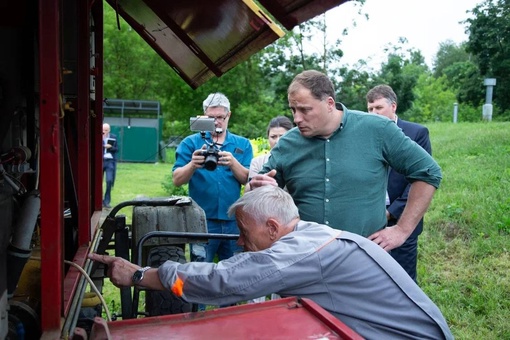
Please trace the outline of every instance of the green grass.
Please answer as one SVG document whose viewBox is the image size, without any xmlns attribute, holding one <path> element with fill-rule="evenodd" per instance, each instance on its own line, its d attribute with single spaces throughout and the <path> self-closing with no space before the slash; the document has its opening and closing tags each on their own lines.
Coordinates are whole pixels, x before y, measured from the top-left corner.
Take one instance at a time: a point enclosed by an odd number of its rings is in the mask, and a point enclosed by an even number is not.
<svg viewBox="0 0 510 340">
<path fill-rule="evenodd" d="M 439 162 L 443 172 L 443 180 L 425 217 L 425 230 L 420 238 L 419 251 L 419 284 L 439 306 L 447 319 L 457 339 L 510 339 L 510 243 L 510 123 L 492 123 L 429 124 L 434 158 Z"/>
<path fill-rule="evenodd" d="M 430 131 L 434 158 L 439 162 L 443 172 L 443 180 L 425 217 L 425 227 L 419 244 L 418 278 L 421 287 L 441 309 L 457 339 L 510 339 L 510 158 L 510 123 L 491 122 L 487 123 L 436 123 L 427 125 Z M 170 180 L 171 163 L 149 164 L 130 164 L 122 163 L 118 165 L 117 181 L 112 194 L 113 204 L 132 199 L 139 195 L 158 197 L 166 195 L 162 183 Z M 116 303 L 117 311 L 121 307 Z"/>
<path fill-rule="evenodd" d="M 111 199 L 111 205 L 112 207 L 122 202 L 133 200 L 140 196 L 151 197 L 162 197 L 169 196 L 162 184 L 168 179 L 170 179 L 172 168 L 172 164 L 166 163 L 118 163 L 116 177 L 115 185 L 112 190 Z M 132 207 L 129 206 L 121 209 L 117 215 L 122 214 L 126 215 L 128 224 L 130 223 L 132 214 Z"/>
</svg>

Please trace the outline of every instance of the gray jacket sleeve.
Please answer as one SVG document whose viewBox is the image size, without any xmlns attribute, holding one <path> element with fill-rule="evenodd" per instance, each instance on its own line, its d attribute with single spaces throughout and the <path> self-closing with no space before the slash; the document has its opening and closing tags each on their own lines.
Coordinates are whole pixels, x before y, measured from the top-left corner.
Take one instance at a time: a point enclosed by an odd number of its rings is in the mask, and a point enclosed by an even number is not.
<svg viewBox="0 0 510 340">
<path fill-rule="evenodd" d="M 283 287 L 282 279 L 274 259 L 269 250 L 261 252 L 248 252 L 239 254 L 227 260 L 224 260 L 217 264 L 213 263 L 195 262 L 183 264 L 170 261 L 165 262 L 158 270 L 159 277 L 164 286 L 188 302 L 216 305 L 229 304 L 270 294 L 276 292 Z"/>
</svg>

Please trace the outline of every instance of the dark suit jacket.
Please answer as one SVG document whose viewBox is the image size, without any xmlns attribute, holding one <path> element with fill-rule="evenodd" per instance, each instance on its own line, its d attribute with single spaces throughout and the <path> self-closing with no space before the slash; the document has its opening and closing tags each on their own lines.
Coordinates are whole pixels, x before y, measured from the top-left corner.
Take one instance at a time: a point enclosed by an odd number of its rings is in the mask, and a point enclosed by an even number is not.
<svg viewBox="0 0 510 340">
<path fill-rule="evenodd" d="M 116 161 L 116 154 L 118 150 L 118 140 L 116 135 L 111 133 L 110 132 L 108 139 L 112 139 L 115 140 L 115 143 L 111 144 L 113 146 L 107 151 L 112 155 L 114 160 Z"/>
<path fill-rule="evenodd" d="M 390 171 L 388 181 L 388 193 L 390 201 L 390 204 L 387 209 L 395 219 L 388 221 L 388 225 L 394 225 L 400 217 L 406 204 L 410 187 L 410 183 L 406 180 L 405 176 L 390 168 Z M 405 135 L 406 135 L 418 144 L 430 154 L 432 154 L 431 145 L 429 137 L 429 132 L 427 128 L 419 124 L 398 119 L 397 124 L 403 131 Z M 415 237 L 421 233 L 423 228 L 423 219 L 420 221 L 410 237 Z"/>
<path fill-rule="evenodd" d="M 116 176 L 116 162 L 117 158 L 116 154 L 118 150 L 118 140 L 116 135 L 111 133 L 110 132 L 108 139 L 114 139 L 115 141 L 115 143 L 111 144 L 113 146 L 107 151 L 112 155 L 114 163 L 114 167 L 113 176 L 112 186 L 114 185 Z"/>
</svg>

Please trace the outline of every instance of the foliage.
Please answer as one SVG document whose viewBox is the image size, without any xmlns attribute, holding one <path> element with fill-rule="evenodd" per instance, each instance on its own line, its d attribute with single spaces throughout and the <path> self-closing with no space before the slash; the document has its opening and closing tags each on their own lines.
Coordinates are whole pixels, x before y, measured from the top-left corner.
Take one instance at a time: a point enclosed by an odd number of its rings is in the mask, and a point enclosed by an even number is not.
<svg viewBox="0 0 510 340">
<path fill-rule="evenodd" d="M 510 86 L 510 43 L 508 39 L 510 35 L 510 2 L 507 0 L 487 0 L 477 5 L 472 11 L 475 17 L 465 20 L 468 24 L 469 39 L 466 46 L 466 50 L 476 56 L 476 61 L 480 74 L 484 78 L 497 78 L 497 84 L 494 90 L 494 103 L 497 104 L 501 111 L 493 113 L 496 115 L 510 109 L 510 98 L 507 94 L 507 90 Z"/>
<path fill-rule="evenodd" d="M 104 22 L 104 94 L 105 98 L 160 100 L 159 85 L 167 78 L 172 78 L 175 82 L 177 77 L 169 67 L 125 21 L 119 18 L 120 22 L 118 27 L 116 14 L 105 1 Z"/>
<path fill-rule="evenodd" d="M 414 95 L 413 90 L 417 83 L 420 75 L 428 71 L 423 57 L 419 51 L 409 50 L 410 58 L 407 60 L 403 54 L 390 53 L 387 63 L 382 65 L 380 74 L 376 78 L 376 83 L 385 83 L 391 86 L 397 95 L 398 101 L 399 111 L 403 119 L 407 119 L 405 112 L 410 109 L 414 100 Z"/>
<path fill-rule="evenodd" d="M 188 185 L 186 184 L 181 186 L 177 186 L 177 187 L 173 185 L 172 174 L 173 173 L 169 173 L 165 178 L 161 185 L 165 191 L 168 196 L 188 196 Z"/>
<path fill-rule="evenodd" d="M 422 74 L 419 78 L 413 94 L 414 94 L 415 100 L 409 110 L 405 112 L 405 119 L 416 122 L 442 121 L 443 122 L 452 121 L 453 113 L 453 105 L 455 101 L 455 94 L 447 88 L 446 84 L 445 77 L 438 78 L 438 79 Z M 434 98 L 434 100 L 430 102 L 429 98 Z"/>
<path fill-rule="evenodd" d="M 429 70 L 420 51 L 408 47 L 406 39 L 402 38 L 396 45 L 388 44 L 385 48 L 387 59 L 378 70 L 367 69 L 365 61 L 361 60 L 352 68 L 342 66 L 341 40 L 330 43 L 326 34 L 329 24 L 324 14 L 300 25 L 272 44 L 220 77 L 212 79 L 194 91 L 167 66 L 121 18 L 118 31 L 115 12 L 105 4 L 105 81 L 105 97 L 111 98 L 159 100 L 161 104 L 163 115 L 163 139 L 180 139 L 192 133 L 189 128 L 189 117 L 202 114 L 202 101 L 211 92 L 223 92 L 230 98 L 232 113 L 228 128 L 233 132 L 251 138 L 263 137 L 267 123 L 272 117 L 283 114 L 290 116 L 287 100 L 287 88 L 295 75 L 305 69 L 319 69 L 330 76 L 337 90 L 337 99 L 351 109 L 366 111 L 365 93 L 373 86 L 383 83 L 392 86 L 398 97 L 398 113 L 401 118 L 418 122 L 451 121 L 451 112 L 455 102 L 459 103 L 459 121 L 477 121 L 481 119 L 481 106 L 485 99 L 484 72 L 497 71 L 497 83 L 494 94 L 494 120 L 504 121 L 510 119 L 510 97 L 502 93 L 508 85 L 505 77 L 510 78 L 510 59 L 506 40 L 502 38 L 508 23 L 503 17 L 508 11 L 507 1 L 488 0 L 474 8 L 475 19 L 466 20 L 470 34 L 470 42 L 456 45 L 449 41 L 442 42 L 435 58 L 433 72 Z M 369 17 L 360 12 L 364 1 L 357 1 L 360 5 L 359 17 Z M 502 6 L 500 13 L 495 6 Z"/>
<path fill-rule="evenodd" d="M 458 63 L 462 63 L 470 59 L 470 55 L 467 53 L 463 43 L 459 46 L 452 41 L 448 40 L 439 44 L 439 48 L 434 59 L 433 64 L 434 71 L 433 76 L 437 78 L 444 74 L 444 70 L 454 64 Z"/>
<path fill-rule="evenodd" d="M 366 111 L 367 107 L 365 94 L 370 90 L 371 78 L 373 76 L 363 69 L 363 63 L 358 64 L 359 68 L 353 69 L 341 68 L 338 73 L 342 76 L 342 80 L 337 88 L 337 101 L 341 102 L 349 108 L 355 110 Z"/>
<path fill-rule="evenodd" d="M 270 150 L 270 146 L 268 141 L 267 138 L 259 137 L 255 139 L 251 139 L 250 142 L 252 146 L 253 152 L 253 156 L 254 158 L 258 156 L 269 152 Z"/>
</svg>

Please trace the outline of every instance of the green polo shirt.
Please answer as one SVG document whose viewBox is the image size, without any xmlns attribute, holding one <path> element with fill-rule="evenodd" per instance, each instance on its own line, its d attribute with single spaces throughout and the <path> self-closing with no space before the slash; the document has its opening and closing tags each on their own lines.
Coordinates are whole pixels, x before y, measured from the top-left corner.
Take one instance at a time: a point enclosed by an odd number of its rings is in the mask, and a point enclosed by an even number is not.
<svg viewBox="0 0 510 340">
<path fill-rule="evenodd" d="M 302 136 L 297 128 L 291 130 L 281 138 L 271 152 L 271 156 L 259 173 L 266 173 L 273 169 L 277 170 L 276 179 L 280 187 L 286 186 L 299 209 L 301 219 L 329 225 L 334 228 L 353 232 L 364 236 L 368 236 L 387 225 L 385 199 L 389 166 L 401 173 L 411 182 L 418 180 L 426 182 L 437 188 L 441 180 L 441 170 L 433 158 L 422 148 L 403 133 L 394 122 L 378 115 L 348 110 L 341 104 L 336 105 L 344 111 L 343 122 L 333 135 L 326 139 L 317 137 L 307 138 Z"/>
</svg>

